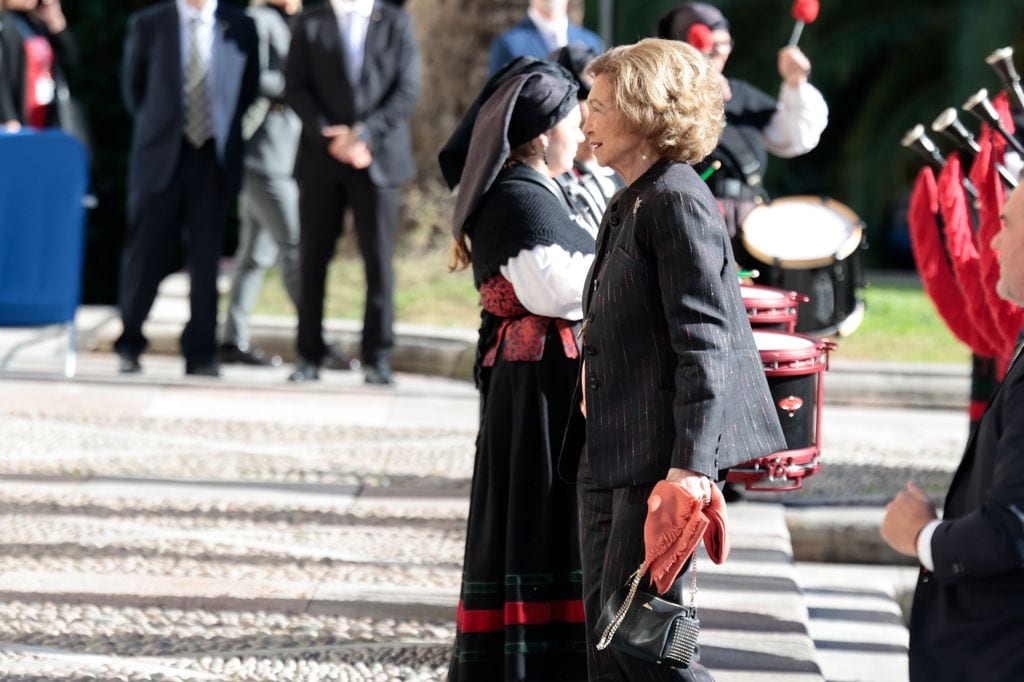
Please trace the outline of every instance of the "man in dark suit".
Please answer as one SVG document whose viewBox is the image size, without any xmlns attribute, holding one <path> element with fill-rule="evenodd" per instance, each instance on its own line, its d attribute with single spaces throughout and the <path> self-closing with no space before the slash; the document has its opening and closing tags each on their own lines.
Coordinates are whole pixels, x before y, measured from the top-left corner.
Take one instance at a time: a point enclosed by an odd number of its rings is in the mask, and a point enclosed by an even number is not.
<svg viewBox="0 0 1024 682">
<path fill-rule="evenodd" d="M 286 100 L 303 122 L 295 169 L 299 190 L 301 291 L 298 337 L 299 365 L 290 378 L 293 382 L 319 379 L 319 367 L 329 351 L 322 338 L 322 321 L 327 267 L 341 232 L 344 213 L 351 206 L 367 278 L 367 292 L 361 351 L 367 384 L 392 384 L 390 357 L 393 347 L 393 251 L 397 227 L 401 186 L 415 176 L 408 120 L 415 106 L 420 84 L 419 60 L 410 15 L 387 2 L 368 0 L 332 0 L 297 17 L 286 67 Z"/>
<path fill-rule="evenodd" d="M 217 307 L 216 279 L 227 208 L 239 189 L 242 163 L 241 117 L 254 98 L 258 87 L 257 37 L 253 23 L 242 10 L 217 0 L 173 0 L 139 11 L 130 17 L 122 67 L 122 96 L 134 123 L 129 163 L 128 232 L 123 256 L 120 296 L 123 333 L 114 345 L 120 356 L 122 373 L 140 372 L 139 356 L 148 345 L 141 329 L 154 300 L 160 280 L 174 268 L 177 244 L 184 239 L 190 279 L 191 317 L 180 339 L 188 375 L 218 376 L 216 337 Z"/>
<path fill-rule="evenodd" d="M 573 24 L 568 17 L 568 0 L 530 0 L 527 16 L 519 23 L 498 36 L 492 43 L 488 67 L 488 76 L 493 75 L 514 58 L 522 56 L 531 56 L 544 59 L 553 51 L 568 45 L 579 44 L 599 54 L 604 51 L 604 44 L 600 37 L 591 31 Z"/>
<path fill-rule="evenodd" d="M 1006 375 L 969 441 L 946 498 L 942 520 L 938 520 L 935 507 L 922 490 L 912 483 L 889 504 L 881 528 L 881 535 L 894 550 L 919 559 L 922 566 L 912 608 L 910 628 L 910 678 L 916 682 L 978 680 L 1010 682 L 1024 679 L 1024 463 L 1024 366 L 1019 347 Z M 991 244 L 999 253 L 1000 266 L 999 295 L 1024 306 L 1024 188 L 1016 189 L 1004 208 L 1004 227 Z"/>
</svg>

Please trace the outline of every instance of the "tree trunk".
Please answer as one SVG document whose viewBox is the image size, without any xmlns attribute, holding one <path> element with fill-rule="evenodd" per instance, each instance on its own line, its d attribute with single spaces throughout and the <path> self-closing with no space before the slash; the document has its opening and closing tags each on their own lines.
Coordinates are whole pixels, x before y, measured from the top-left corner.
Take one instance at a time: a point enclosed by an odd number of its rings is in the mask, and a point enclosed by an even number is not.
<svg viewBox="0 0 1024 682">
<path fill-rule="evenodd" d="M 406 8 L 414 16 L 423 65 L 422 90 L 417 111 L 412 122 L 416 160 L 422 182 L 439 179 L 440 175 L 437 163 L 437 153 L 477 95 L 485 80 L 490 45 L 494 37 L 524 17 L 527 0 L 408 0 Z"/>
</svg>

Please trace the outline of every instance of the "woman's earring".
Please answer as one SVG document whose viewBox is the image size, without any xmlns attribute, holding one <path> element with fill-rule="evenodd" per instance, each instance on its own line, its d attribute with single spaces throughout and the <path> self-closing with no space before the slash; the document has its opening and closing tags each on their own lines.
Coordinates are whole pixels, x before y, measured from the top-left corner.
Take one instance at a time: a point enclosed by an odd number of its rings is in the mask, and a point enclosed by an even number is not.
<svg viewBox="0 0 1024 682">
<path fill-rule="evenodd" d="M 548 166 L 548 146 L 543 146 L 542 149 L 542 159 L 546 166 L 547 164 Z"/>
</svg>

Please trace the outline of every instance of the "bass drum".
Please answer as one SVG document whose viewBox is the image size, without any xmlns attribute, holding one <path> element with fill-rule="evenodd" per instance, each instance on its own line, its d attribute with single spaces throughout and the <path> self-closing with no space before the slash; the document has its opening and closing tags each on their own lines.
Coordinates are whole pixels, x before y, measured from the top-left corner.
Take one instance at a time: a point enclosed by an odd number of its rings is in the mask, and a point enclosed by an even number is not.
<svg viewBox="0 0 1024 682">
<path fill-rule="evenodd" d="M 859 253 L 865 247 L 863 224 L 852 210 L 835 200 L 812 196 L 795 196 L 777 199 L 757 207 L 747 217 L 742 226 L 741 246 L 762 274 L 759 284 L 800 292 L 811 300 L 800 311 L 795 331 L 814 336 L 845 336 L 851 334 L 863 320 L 864 306 L 858 292 L 864 285 Z"/>
</svg>

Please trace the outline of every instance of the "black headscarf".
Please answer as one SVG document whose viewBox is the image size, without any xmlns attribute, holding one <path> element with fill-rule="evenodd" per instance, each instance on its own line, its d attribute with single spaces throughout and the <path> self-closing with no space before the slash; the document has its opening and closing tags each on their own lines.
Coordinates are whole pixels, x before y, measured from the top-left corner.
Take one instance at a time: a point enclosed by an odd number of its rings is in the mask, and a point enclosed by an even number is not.
<svg viewBox="0 0 1024 682">
<path fill-rule="evenodd" d="M 658 21 L 657 34 L 659 38 L 676 40 L 686 42 L 689 28 L 694 24 L 700 23 L 705 25 L 712 30 L 729 30 L 729 23 L 721 11 L 709 4 L 696 2 L 691 2 L 683 4 L 668 12 Z"/>
<path fill-rule="evenodd" d="M 475 123 L 483 105 L 499 87 L 515 76 L 530 73 L 538 73 L 547 74 L 556 78 L 573 80 L 572 74 L 560 65 L 533 57 L 525 56 L 513 60 L 495 74 L 485 83 L 480 94 L 473 103 L 440 152 L 438 158 L 442 174 L 449 188 L 453 189 L 460 183 L 466 162 Z"/>
<path fill-rule="evenodd" d="M 559 48 L 548 55 L 548 59 L 560 65 L 570 72 L 578 84 L 578 100 L 585 100 L 589 95 L 592 86 L 584 78 L 587 66 L 599 56 L 595 50 L 581 43 L 576 43 Z"/>
<path fill-rule="evenodd" d="M 453 219 L 452 230 L 456 237 L 461 233 L 467 221 L 479 204 L 481 198 L 490 188 L 508 157 L 512 147 L 525 143 L 552 128 L 577 105 L 575 82 L 563 74 L 558 77 L 543 73 L 525 73 L 508 78 L 483 104 L 475 118 Z"/>
</svg>

